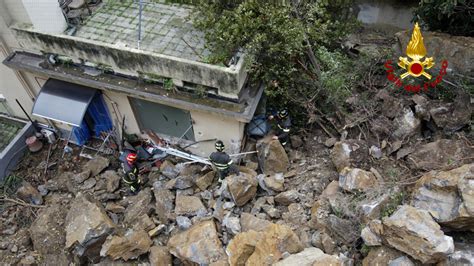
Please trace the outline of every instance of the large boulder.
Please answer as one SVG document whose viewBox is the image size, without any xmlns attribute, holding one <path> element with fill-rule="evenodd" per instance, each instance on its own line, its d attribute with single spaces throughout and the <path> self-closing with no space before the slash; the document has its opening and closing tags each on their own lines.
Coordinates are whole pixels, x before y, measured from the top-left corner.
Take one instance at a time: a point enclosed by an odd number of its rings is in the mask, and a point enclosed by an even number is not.
<svg viewBox="0 0 474 266">
<path fill-rule="evenodd" d="M 258 218 L 251 214 L 247 213 L 243 213 L 241 214 L 240 223 L 242 232 L 246 232 L 251 230 L 256 231 L 264 231 L 267 227 L 271 225 L 271 222 Z"/>
<path fill-rule="evenodd" d="M 196 186 L 202 191 L 205 191 L 212 183 L 216 175 L 216 173 L 215 171 L 211 171 L 197 178 L 195 184 L 196 182 Z"/>
<path fill-rule="evenodd" d="M 447 259 L 438 264 L 438 266 L 442 266 L 469 265 L 474 265 L 474 244 L 472 243 L 455 243 L 455 252 L 449 255 Z"/>
<path fill-rule="evenodd" d="M 376 176 L 371 172 L 367 171 L 357 168 L 350 168 L 346 167 L 340 172 L 339 177 L 339 186 L 346 191 L 352 192 L 355 191 L 366 191 L 375 188 L 378 184 Z"/>
<path fill-rule="evenodd" d="M 64 228 L 64 224 L 67 212 L 67 208 L 60 205 L 52 205 L 41 211 L 29 229 L 31 239 L 32 239 L 34 249 L 41 254 L 54 254 L 61 253 L 63 250 L 66 238 L 66 234 Z"/>
<path fill-rule="evenodd" d="M 403 255 L 403 253 L 399 251 L 385 246 L 381 246 L 381 247 L 372 248 L 366 257 L 363 259 L 362 264 L 363 266 L 382 265 L 388 265 L 390 261 L 391 261 L 398 258 Z"/>
<path fill-rule="evenodd" d="M 255 247 L 258 241 L 261 237 L 263 233 L 250 230 L 251 231 L 241 233 L 236 235 L 230 242 L 227 247 L 226 252 L 229 258 L 230 265 L 234 266 L 241 266 L 245 265 L 248 259 L 253 253 L 255 251 Z"/>
<path fill-rule="evenodd" d="M 256 174 L 251 174 L 240 171 L 240 173 L 236 175 L 231 175 L 226 178 L 227 186 L 228 184 L 228 189 L 234 201 L 237 206 L 242 206 L 252 199 L 253 199 L 256 194 L 257 190 L 258 182 L 256 178 Z"/>
<path fill-rule="evenodd" d="M 426 144 L 419 147 L 407 157 L 412 169 L 428 170 L 434 170 L 443 169 L 449 167 L 454 167 L 459 163 L 473 161 L 470 157 L 474 152 L 474 148 L 467 146 L 463 140 L 455 140 L 443 139 Z"/>
<path fill-rule="evenodd" d="M 118 175 L 116 171 L 110 170 L 102 174 L 101 177 L 102 178 L 106 180 L 106 188 L 107 192 L 112 193 L 116 191 L 119 187 L 120 185 L 120 181 L 121 177 Z"/>
<path fill-rule="evenodd" d="M 129 231 L 123 236 L 109 236 L 103 245 L 100 254 L 103 258 L 104 257 L 108 256 L 114 260 L 121 259 L 126 261 L 130 259 L 135 259 L 139 256 L 148 252 L 150 248 L 153 243 L 146 232 L 142 230 L 138 231 Z"/>
<path fill-rule="evenodd" d="M 469 123 L 471 117 L 472 111 L 471 103 L 469 94 L 465 93 L 459 93 L 454 102 L 435 102 L 431 107 L 430 105 L 429 113 L 433 119 L 436 125 L 441 128 L 448 132 L 453 132 L 458 130 L 462 128 Z"/>
<path fill-rule="evenodd" d="M 296 265 L 301 266 L 318 266 L 331 265 L 336 266 L 342 264 L 342 261 L 337 256 L 325 254 L 322 250 L 314 247 L 309 247 L 298 253 L 293 254 L 278 262 L 272 265 L 277 266 L 292 266 Z"/>
<path fill-rule="evenodd" d="M 356 140 L 348 140 L 342 141 L 336 143 L 331 151 L 330 157 L 338 172 L 342 171 L 346 167 L 361 167 L 363 162 L 367 160 L 369 156 L 369 153 L 367 145 L 365 142 Z"/>
<path fill-rule="evenodd" d="M 150 248 L 149 261 L 151 266 L 168 266 L 172 265 L 172 258 L 168 248 L 164 246 L 153 246 Z"/>
<path fill-rule="evenodd" d="M 383 237 L 386 243 L 392 247 L 403 252 L 424 263 L 435 263 L 447 258 L 448 255 L 454 252 L 454 246 L 452 237 L 447 236 L 441 231 L 441 227 L 434 221 L 428 211 L 417 209 L 407 205 L 403 205 L 394 213 L 389 217 L 385 217 L 382 222 L 383 224 Z"/>
<path fill-rule="evenodd" d="M 391 136 L 392 140 L 403 140 L 412 136 L 420 132 L 420 127 L 421 123 L 419 119 L 415 116 L 412 110 L 406 107 L 401 115 L 394 120 L 395 128 L 396 128 L 393 132 Z"/>
<path fill-rule="evenodd" d="M 91 172 L 91 176 L 93 177 L 101 173 L 104 169 L 108 167 L 110 163 L 109 159 L 99 156 L 98 156 L 93 159 L 87 162 L 84 166 L 84 171 L 86 171 L 90 170 Z"/>
<path fill-rule="evenodd" d="M 257 141 L 257 146 L 259 165 L 261 169 L 265 174 L 284 173 L 288 170 L 289 164 L 289 160 L 286 152 L 278 140 L 270 140 L 264 139 L 258 142 Z"/>
<path fill-rule="evenodd" d="M 474 164 L 468 164 L 449 171 L 435 172 L 433 171 L 426 174 L 418 180 L 413 195 L 412 205 L 420 209 L 427 210 L 437 222 L 455 229 L 462 230 L 469 230 L 474 231 Z"/>
<path fill-rule="evenodd" d="M 179 194 L 176 197 L 175 207 L 176 205 L 175 211 L 176 215 L 184 215 L 193 216 L 198 215 L 202 216 L 207 213 L 206 209 L 201 201 L 199 197 L 193 196 L 186 196 Z"/>
<path fill-rule="evenodd" d="M 455 36 L 445 33 L 423 31 L 423 40 L 428 52 L 427 56 L 435 55 L 437 59 L 435 67 L 439 69 L 442 59 L 448 59 L 449 67 L 453 69 L 455 73 L 463 73 L 472 75 L 474 72 L 474 37 Z M 401 52 L 405 50 L 411 38 L 411 30 L 408 30 L 397 33 L 396 36 L 399 42 L 398 44 Z M 436 73 L 432 73 L 433 76 Z"/>
<path fill-rule="evenodd" d="M 175 195 L 172 191 L 167 189 L 159 182 L 155 182 L 153 185 L 154 190 L 153 190 L 156 203 L 156 212 L 159 219 L 162 223 L 167 223 L 168 219 L 172 219 L 172 213 L 174 210 Z"/>
<path fill-rule="evenodd" d="M 124 219 L 124 223 L 132 225 L 138 220 L 136 218 L 149 213 L 151 207 L 150 202 L 151 204 L 152 196 L 151 191 L 148 187 L 137 194 L 137 195 L 128 198 L 129 205 L 126 209 Z"/>
<path fill-rule="evenodd" d="M 111 219 L 107 215 L 104 209 L 100 203 L 94 199 L 91 195 L 79 193 L 72 203 L 67 214 L 65 223 L 66 237 L 65 247 L 72 250 L 79 257 L 86 257 L 92 260 L 98 259 L 100 248 L 106 238 L 113 230 L 115 226 Z"/>
<path fill-rule="evenodd" d="M 278 261 L 283 258 L 283 254 L 287 253 L 292 254 L 297 253 L 303 250 L 303 245 L 298 237 L 289 227 L 284 225 L 272 224 L 266 229 L 256 243 L 255 250 L 246 262 L 246 265 L 270 265 Z"/>
<path fill-rule="evenodd" d="M 212 220 L 204 221 L 196 224 L 189 229 L 185 231 L 172 236 L 168 242 L 168 246 L 172 254 L 184 262 L 202 264 L 209 264 L 226 258 L 224 250 L 218 236 L 215 224 Z"/>
</svg>

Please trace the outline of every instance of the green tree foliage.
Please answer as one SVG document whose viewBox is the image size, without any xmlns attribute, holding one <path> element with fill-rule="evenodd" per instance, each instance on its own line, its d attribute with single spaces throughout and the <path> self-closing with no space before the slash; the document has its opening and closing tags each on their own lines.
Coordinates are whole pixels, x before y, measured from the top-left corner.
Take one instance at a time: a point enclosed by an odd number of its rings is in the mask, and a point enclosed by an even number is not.
<svg viewBox="0 0 474 266">
<path fill-rule="evenodd" d="M 198 5 L 194 23 L 197 27 L 206 32 L 207 43 L 213 52 L 208 61 L 212 63 L 218 63 L 227 64 L 231 57 L 239 51 L 245 51 L 247 66 L 254 80 L 266 82 L 267 86 L 267 93 L 270 97 L 270 101 L 277 102 L 281 105 L 296 104 L 304 111 L 309 112 L 314 111 L 315 103 L 321 104 L 338 102 L 348 89 L 348 60 L 341 54 L 335 51 L 339 46 L 340 38 L 348 32 L 356 24 L 349 11 L 352 0 L 304 0 L 285 2 L 258 0 L 242 0 L 240 1 L 204 1 Z"/>
<path fill-rule="evenodd" d="M 421 19 L 424 25 L 428 26 L 430 30 L 446 32 L 453 35 L 474 36 L 474 1 L 470 0 L 421 0 L 415 12 L 415 20 Z"/>
</svg>

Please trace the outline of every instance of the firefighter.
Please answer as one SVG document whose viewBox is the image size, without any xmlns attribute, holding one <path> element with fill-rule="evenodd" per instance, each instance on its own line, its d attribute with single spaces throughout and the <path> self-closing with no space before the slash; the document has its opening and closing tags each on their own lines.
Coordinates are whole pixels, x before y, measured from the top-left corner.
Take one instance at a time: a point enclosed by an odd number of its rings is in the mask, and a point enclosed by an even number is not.
<svg viewBox="0 0 474 266">
<path fill-rule="evenodd" d="M 291 126 L 291 119 L 289 115 L 289 113 L 287 109 L 281 109 L 275 114 L 277 115 L 272 115 L 268 118 L 271 120 L 275 118 L 277 126 L 276 135 L 272 137 L 273 139 L 278 140 L 279 140 L 282 145 L 284 146 L 288 143 L 289 139 L 289 135 Z"/>
<path fill-rule="evenodd" d="M 215 146 L 216 152 L 211 153 L 209 157 L 210 162 L 212 163 L 216 170 L 218 175 L 219 181 L 221 183 L 223 179 L 229 175 L 231 166 L 233 162 L 229 155 L 225 152 L 224 151 L 225 147 L 224 143 L 220 140 L 216 141 Z"/>
<path fill-rule="evenodd" d="M 123 170 L 124 172 L 123 181 L 130 187 L 130 191 L 135 194 L 136 193 L 138 193 L 139 189 L 140 180 L 139 177 L 139 169 L 137 165 L 137 154 L 132 152 L 129 152 L 126 157 L 126 161 L 122 163 Z"/>
</svg>

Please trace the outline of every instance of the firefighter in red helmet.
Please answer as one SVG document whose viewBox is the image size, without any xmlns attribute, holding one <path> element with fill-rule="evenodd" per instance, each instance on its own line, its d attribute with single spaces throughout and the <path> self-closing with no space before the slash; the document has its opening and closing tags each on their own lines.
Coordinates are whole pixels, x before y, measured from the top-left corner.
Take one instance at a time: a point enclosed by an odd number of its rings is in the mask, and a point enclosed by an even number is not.
<svg viewBox="0 0 474 266">
<path fill-rule="evenodd" d="M 126 160 L 122 165 L 124 173 L 123 180 L 130 188 L 131 193 L 137 193 L 139 190 L 140 179 L 139 178 L 139 169 L 137 165 L 137 154 L 132 152 L 126 156 Z"/>
</svg>

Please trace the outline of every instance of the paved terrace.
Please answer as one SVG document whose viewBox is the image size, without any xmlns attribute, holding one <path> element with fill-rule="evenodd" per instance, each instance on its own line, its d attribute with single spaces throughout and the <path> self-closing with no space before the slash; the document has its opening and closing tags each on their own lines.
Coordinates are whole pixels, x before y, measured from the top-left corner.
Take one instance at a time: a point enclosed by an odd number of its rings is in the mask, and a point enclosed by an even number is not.
<svg viewBox="0 0 474 266">
<path fill-rule="evenodd" d="M 204 34 L 193 27 L 190 17 L 192 10 L 190 6 L 184 5 L 172 4 L 152 3 L 148 0 L 143 6 L 142 19 L 142 40 L 140 46 L 142 50 L 191 60 L 205 63 L 210 53 L 204 46 Z M 139 4 L 129 1 L 123 1 L 115 0 L 105 3 L 89 17 L 79 29 L 75 35 L 79 37 L 116 45 L 122 45 L 133 48 L 137 48 L 139 13 Z"/>
</svg>

